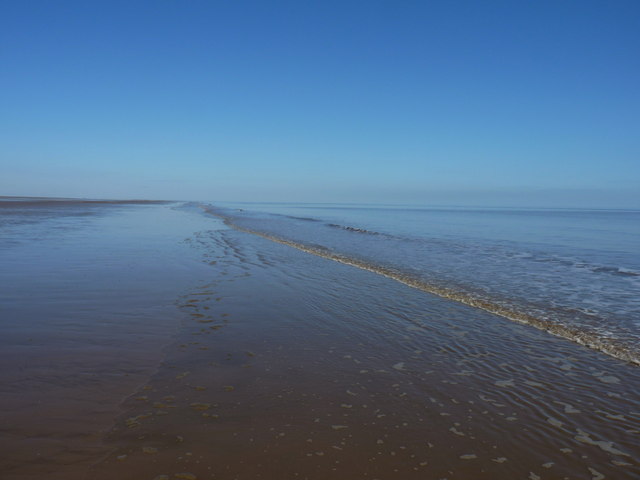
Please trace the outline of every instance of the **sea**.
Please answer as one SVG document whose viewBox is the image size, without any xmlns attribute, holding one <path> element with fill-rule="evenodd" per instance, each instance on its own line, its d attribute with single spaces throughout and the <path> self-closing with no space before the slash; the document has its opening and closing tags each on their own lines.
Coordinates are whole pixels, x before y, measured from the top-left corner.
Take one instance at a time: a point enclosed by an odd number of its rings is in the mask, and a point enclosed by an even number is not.
<svg viewBox="0 0 640 480">
<path fill-rule="evenodd" d="M 240 203 L 214 203 L 208 210 L 223 217 L 229 224 L 340 262 L 351 264 L 385 275 L 423 290 L 483 309 L 515 321 L 531 325 L 633 363 L 640 363 L 640 210 L 617 209 L 437 207 L 334 204 Z"/>
</svg>

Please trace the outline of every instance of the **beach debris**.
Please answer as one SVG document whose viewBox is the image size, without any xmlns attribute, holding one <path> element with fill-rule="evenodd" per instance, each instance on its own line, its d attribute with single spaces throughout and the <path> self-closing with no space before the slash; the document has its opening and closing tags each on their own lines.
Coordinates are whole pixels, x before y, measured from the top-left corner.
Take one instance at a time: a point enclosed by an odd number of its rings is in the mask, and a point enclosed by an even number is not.
<svg viewBox="0 0 640 480">
<path fill-rule="evenodd" d="M 191 372 L 187 371 L 180 374 L 175 377 L 177 379 L 181 379 L 189 375 L 190 373 Z"/>
<path fill-rule="evenodd" d="M 592 480 L 601 480 L 605 479 L 605 476 L 601 473 L 590 467 L 588 467 L 588 468 L 592 475 L 594 475 L 592 478 Z"/>
<path fill-rule="evenodd" d="M 505 457 L 498 457 L 494 459 L 492 459 L 493 462 L 500 463 L 500 464 L 506 462 L 507 460 L 507 458 Z"/>
<path fill-rule="evenodd" d="M 529 477 L 527 477 L 531 480 L 540 480 L 541 477 L 540 477 L 533 472 L 529 472 Z"/>
<path fill-rule="evenodd" d="M 120 455 L 115 458 L 120 461 L 124 461 L 127 457 L 127 455 L 125 454 L 121 455 Z"/>
<path fill-rule="evenodd" d="M 476 459 L 477 457 L 477 455 L 475 454 L 465 454 L 460 456 L 461 459 L 466 460 Z"/>
<path fill-rule="evenodd" d="M 235 390 L 235 387 L 233 386 L 224 386 L 223 389 L 227 392 L 231 392 Z"/>
<path fill-rule="evenodd" d="M 165 474 L 160 474 L 162 475 L 158 475 L 152 480 L 169 480 L 169 476 Z"/>
<path fill-rule="evenodd" d="M 192 403 L 191 402 L 190 407 L 196 410 L 200 410 L 200 411 L 209 409 L 211 406 L 211 404 L 209 403 Z"/>
<path fill-rule="evenodd" d="M 156 454 L 158 453 L 158 449 L 154 447 L 144 446 L 146 447 L 142 447 L 142 449 L 143 453 L 148 454 Z"/>
<path fill-rule="evenodd" d="M 404 363 L 405 362 L 400 362 L 395 364 L 391 367 L 397 370 L 401 371 L 405 370 Z"/>
<path fill-rule="evenodd" d="M 179 435 L 176 436 L 176 440 L 179 444 L 180 443 L 184 442 L 184 437 L 183 437 Z"/>
<path fill-rule="evenodd" d="M 203 391 L 207 389 L 207 387 L 203 386 L 194 386 L 195 390 L 199 391 Z"/>
<path fill-rule="evenodd" d="M 330 427 L 334 430 L 339 430 L 346 429 L 349 427 L 345 425 L 333 425 Z"/>
</svg>

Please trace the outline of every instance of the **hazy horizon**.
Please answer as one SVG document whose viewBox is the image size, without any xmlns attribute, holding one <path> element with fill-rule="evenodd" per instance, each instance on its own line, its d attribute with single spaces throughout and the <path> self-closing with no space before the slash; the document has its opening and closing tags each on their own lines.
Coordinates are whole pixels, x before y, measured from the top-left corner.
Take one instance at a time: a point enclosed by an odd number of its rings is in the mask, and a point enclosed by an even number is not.
<svg viewBox="0 0 640 480">
<path fill-rule="evenodd" d="M 629 210 L 640 210 L 640 203 L 632 204 L 616 203 L 614 196 L 609 197 L 606 192 L 578 192 L 577 198 L 566 197 L 563 192 L 556 192 L 560 196 L 548 195 L 553 192 L 547 192 L 544 201 L 540 195 L 499 195 L 506 192 L 488 192 L 484 195 L 465 195 L 448 192 L 422 200 L 392 201 L 384 201 L 377 198 L 367 201 L 361 199 L 351 200 L 318 200 L 294 201 L 285 199 L 249 200 L 242 198 L 192 197 L 194 198 L 126 196 L 106 196 L 84 195 L 75 196 L 63 195 L 0 195 L 0 198 L 50 199 L 55 200 L 144 201 L 199 202 L 217 204 L 244 204 L 248 205 L 257 204 L 343 205 L 387 207 L 446 208 L 508 208 L 539 209 Z"/>
</svg>

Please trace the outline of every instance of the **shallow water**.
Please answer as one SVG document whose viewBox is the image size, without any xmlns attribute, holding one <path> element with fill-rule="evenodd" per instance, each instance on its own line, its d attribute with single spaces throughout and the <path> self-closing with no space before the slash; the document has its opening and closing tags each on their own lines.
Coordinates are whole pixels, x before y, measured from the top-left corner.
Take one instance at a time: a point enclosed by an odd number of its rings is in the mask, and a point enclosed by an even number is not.
<svg viewBox="0 0 640 480">
<path fill-rule="evenodd" d="M 640 212 L 627 210 L 566 210 L 372 207 L 341 205 L 236 204 L 209 208 L 236 226 L 305 248 L 319 254 L 363 267 L 416 285 L 425 290 L 474 305 L 483 305 L 485 309 L 553 332 L 629 361 L 640 362 Z"/>
<path fill-rule="evenodd" d="M 117 451 L 92 471 L 92 479 L 108 479 L 125 472 L 136 472 L 138 479 L 185 473 L 201 478 L 447 478 L 451 479 L 576 478 L 633 478 L 640 474 L 638 439 L 640 420 L 637 395 L 640 379 L 637 368 L 532 328 L 508 322 L 499 317 L 413 289 L 380 275 L 337 263 L 238 231 L 222 229 L 198 234 L 191 241 L 211 267 L 211 278 L 179 301 L 186 318 L 178 340 L 166 350 L 165 363 L 147 385 L 128 400 L 129 410 L 108 438 Z"/>
<path fill-rule="evenodd" d="M 487 312 L 429 294 L 373 272 L 332 261 L 262 237 L 232 229 L 193 206 L 149 205 L 104 206 L 87 215 L 55 213 L 42 220 L 5 230 L 0 277 L 2 377 L 0 384 L 0 469 L 3 479 L 255 479 L 395 478 L 476 479 L 623 479 L 640 477 L 640 371 L 635 366 Z"/>
</svg>

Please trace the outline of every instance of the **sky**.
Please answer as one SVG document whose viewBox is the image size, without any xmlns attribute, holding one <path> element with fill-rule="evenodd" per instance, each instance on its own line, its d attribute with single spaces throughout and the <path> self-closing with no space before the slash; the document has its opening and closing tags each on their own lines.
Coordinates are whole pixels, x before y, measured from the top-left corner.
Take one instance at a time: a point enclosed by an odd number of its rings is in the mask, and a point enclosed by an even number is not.
<svg viewBox="0 0 640 480">
<path fill-rule="evenodd" d="M 0 4 L 0 195 L 206 200 L 614 207 L 640 208 L 640 1 L 499 1 L 199 1 L 55 1 L 3 0 Z"/>
</svg>

